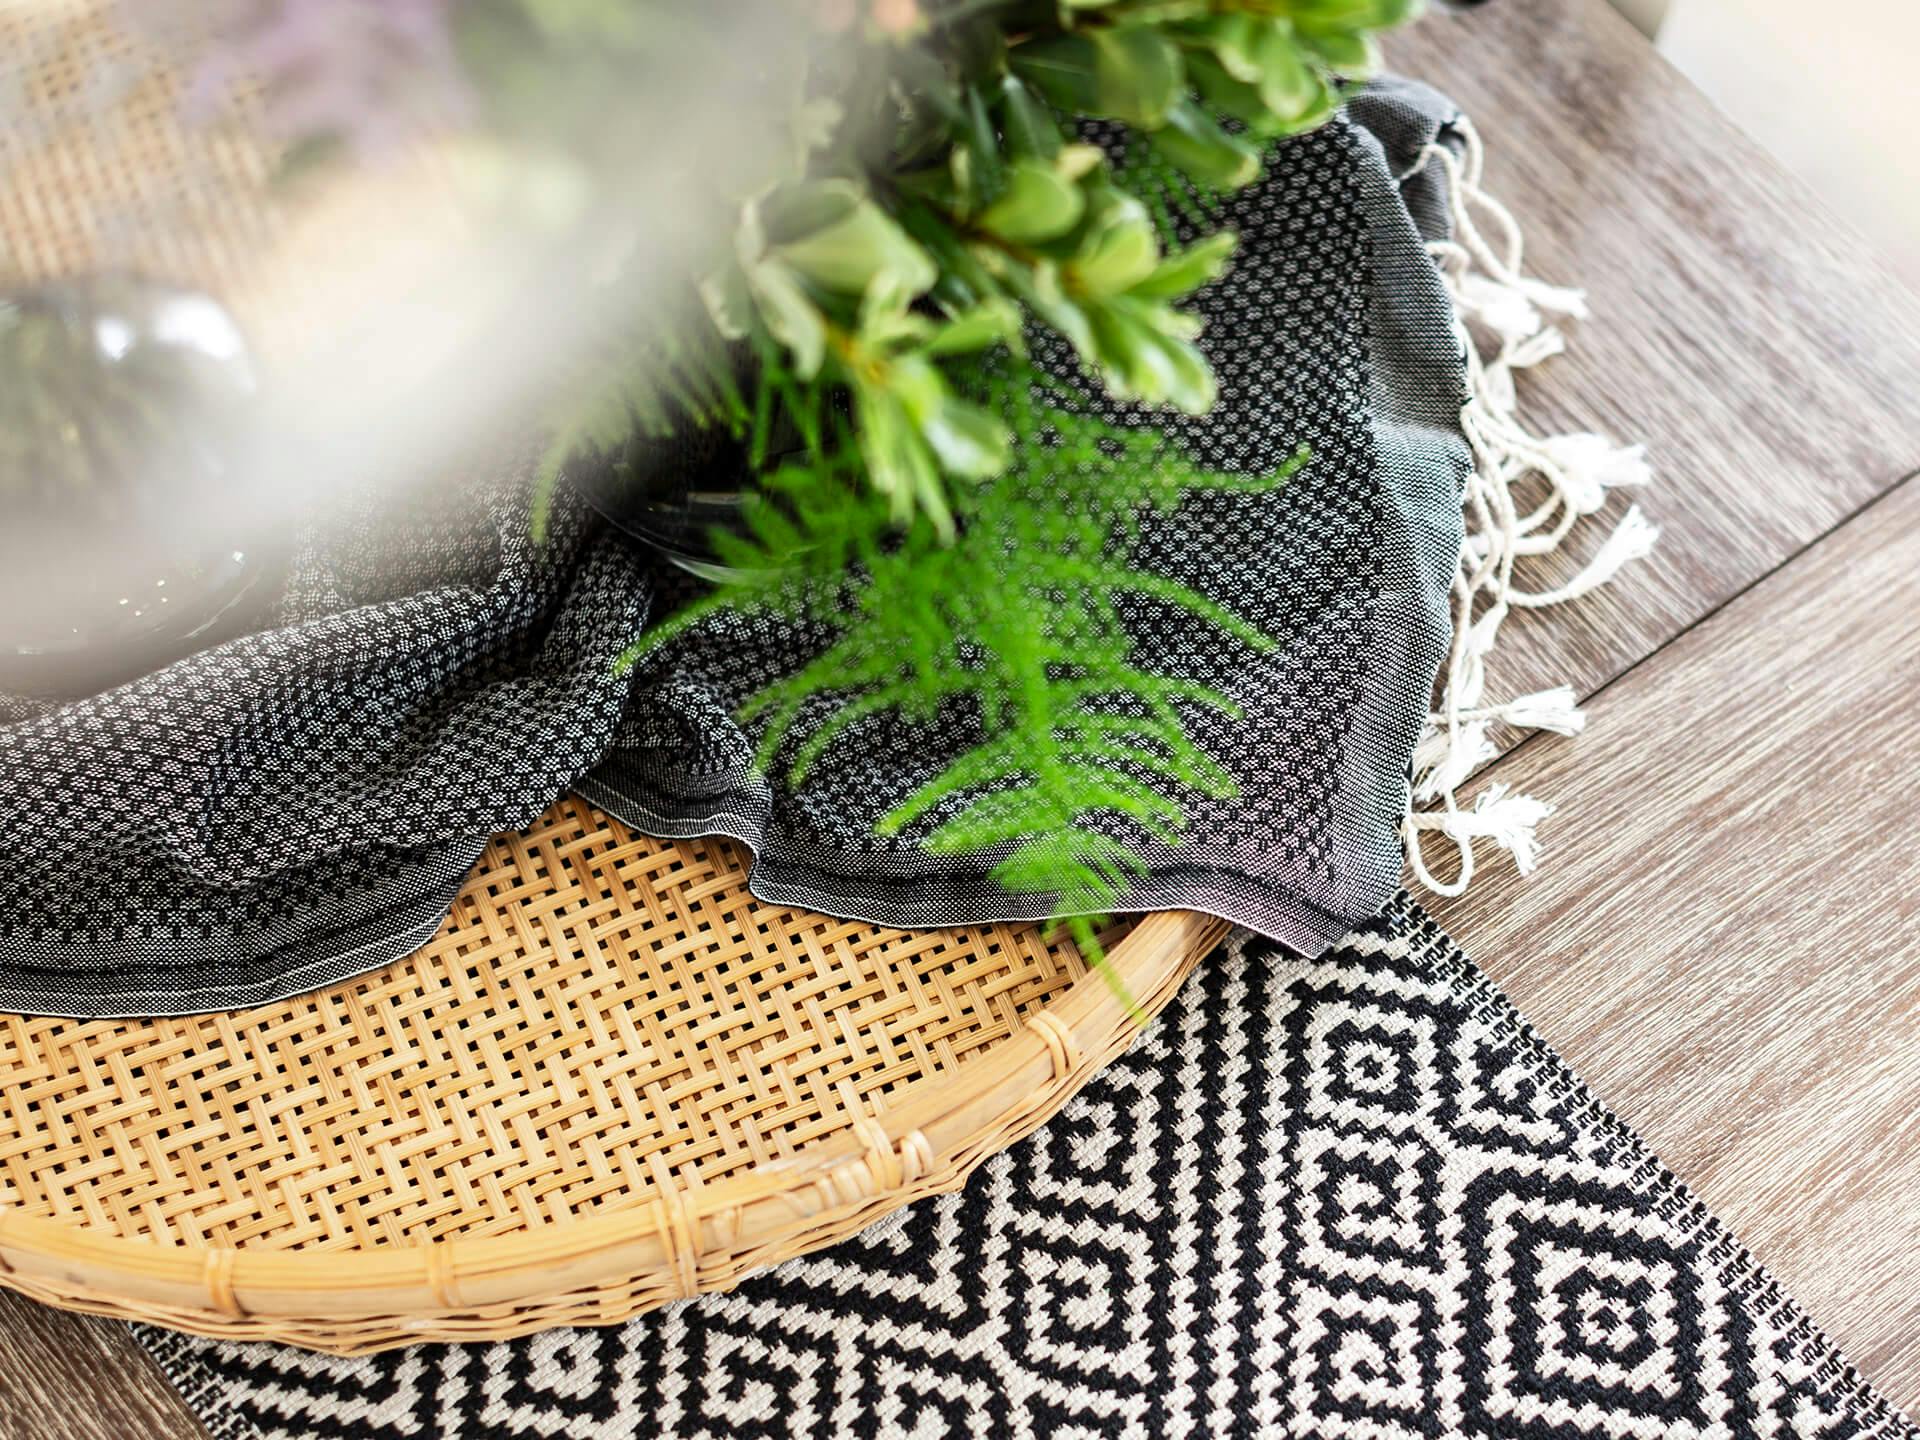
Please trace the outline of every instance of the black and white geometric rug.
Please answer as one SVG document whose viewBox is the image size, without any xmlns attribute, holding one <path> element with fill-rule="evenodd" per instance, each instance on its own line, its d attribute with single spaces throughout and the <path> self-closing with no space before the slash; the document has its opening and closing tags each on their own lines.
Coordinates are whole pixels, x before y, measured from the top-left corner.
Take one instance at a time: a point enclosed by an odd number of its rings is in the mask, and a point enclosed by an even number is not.
<svg viewBox="0 0 1920 1440">
<path fill-rule="evenodd" d="M 799 1440 L 1231 1437 L 1738 1440 L 1742 1437 L 1920 1437 L 1632 1133 L 1600 1106 L 1451 942 L 1403 896 L 1379 920 L 1315 962 L 1242 938 L 1211 958 L 1141 1041 L 1035 1136 L 983 1165 L 963 1192 L 912 1206 L 838 1248 L 788 1263 L 725 1294 L 685 1302 L 608 1330 L 573 1330 L 472 1347 L 430 1346 L 354 1359 L 140 1332 L 218 1440 L 252 1437 L 419 1437 L 423 1440 Z"/>
</svg>

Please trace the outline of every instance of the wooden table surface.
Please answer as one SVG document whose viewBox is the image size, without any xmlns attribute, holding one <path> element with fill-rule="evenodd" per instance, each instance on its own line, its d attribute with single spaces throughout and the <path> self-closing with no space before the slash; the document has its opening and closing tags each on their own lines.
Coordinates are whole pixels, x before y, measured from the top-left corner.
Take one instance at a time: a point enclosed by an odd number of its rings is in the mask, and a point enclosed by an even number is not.
<svg viewBox="0 0 1920 1440">
<path fill-rule="evenodd" d="M 1488 138 L 1488 185 L 1523 216 L 1535 273 L 1587 287 L 1594 314 L 1574 335 L 1568 355 L 1521 379 L 1527 416 L 1647 442 L 1661 478 L 1639 501 L 1665 533 L 1655 555 L 1588 600 L 1508 625 L 1495 680 L 1525 690 L 1567 677 L 1589 702 L 1585 736 L 1525 738 L 1488 772 L 1558 806 L 1541 869 L 1528 881 L 1497 863 L 1461 899 L 1428 907 L 1580 1074 L 1736 1232 L 1893 1403 L 1920 1415 L 1920 481 L 1920 301 L 1597 0 L 1550 0 L 1425 21 L 1394 58 L 1453 93 Z"/>
<path fill-rule="evenodd" d="M 1593 428 L 1649 443 L 1662 479 L 1640 502 L 1665 532 L 1655 556 L 1583 603 L 1508 623 L 1494 683 L 1518 691 L 1569 679 L 1590 702 L 1587 736 L 1515 740 L 1489 772 L 1558 805 L 1541 871 L 1525 882 L 1496 861 L 1463 899 L 1430 906 L 1554 1046 L 1754 1250 L 1896 1405 L 1920 1413 L 1920 563 L 1920 328 L 1920 306 L 1852 235 L 1726 121 L 1599 0 L 1504 0 L 1463 15 L 1435 14 L 1389 47 L 1393 64 L 1451 92 L 1489 141 L 1489 186 L 1524 219 L 1535 274 L 1588 288 L 1594 311 L 1567 356 L 1521 378 L 1525 414 L 1544 428 Z M 205 1433 L 122 1326 L 43 1309 L 0 1291 L 0 1435 L 9 1440 L 185 1440 Z"/>
</svg>

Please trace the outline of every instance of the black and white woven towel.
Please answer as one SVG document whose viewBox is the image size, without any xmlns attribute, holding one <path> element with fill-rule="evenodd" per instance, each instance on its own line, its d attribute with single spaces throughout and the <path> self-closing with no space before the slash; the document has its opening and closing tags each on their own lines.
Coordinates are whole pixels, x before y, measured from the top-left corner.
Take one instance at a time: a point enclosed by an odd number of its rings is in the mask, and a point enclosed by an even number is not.
<svg viewBox="0 0 1920 1440">
<path fill-rule="evenodd" d="M 313 538 L 299 556 L 279 629 L 224 646 L 101 697 L 51 710 L 0 696 L 0 1008 L 79 1015 L 190 1012 L 261 1002 L 372 969 L 428 940 L 490 834 L 528 824 L 569 786 L 633 825 L 660 835 L 733 834 L 756 850 L 755 891 L 770 900 L 895 923 L 936 925 L 1016 915 L 980 862 L 939 859 L 873 834 L 874 821 L 967 741 L 963 726 L 875 718 L 844 738 L 798 795 L 776 791 L 748 765 L 753 746 L 731 718 L 745 695 L 803 661 L 811 639 L 786 626 L 717 622 L 627 680 L 613 677 L 613 658 L 675 599 L 671 575 L 572 508 L 544 547 L 528 540 L 524 481 L 417 502 L 370 496 L 354 524 Z M 1229 202 L 1222 220 L 1244 237 L 1235 269 L 1200 302 L 1222 394 L 1217 410 L 1177 432 L 1204 463 L 1239 470 L 1270 470 L 1304 441 L 1316 457 L 1277 497 L 1200 496 L 1153 528 L 1144 562 L 1226 602 L 1283 642 L 1269 657 L 1225 656 L 1190 622 L 1147 614 L 1139 638 L 1155 665 L 1224 688 L 1246 716 L 1199 736 L 1241 782 L 1239 800 L 1196 806 L 1189 842 L 1161 853 L 1124 907 L 1210 909 L 1313 954 L 1381 905 L 1399 880 L 1407 766 L 1447 638 L 1446 594 L 1460 544 L 1459 488 L 1469 460 L 1457 426 L 1465 380 L 1446 295 L 1423 248 L 1444 212 L 1436 169 L 1396 183 L 1453 113 L 1432 90 L 1398 83 L 1378 87 L 1321 131 L 1282 146 L 1265 181 Z"/>
<path fill-rule="evenodd" d="M 142 1329 L 140 1335 L 218 1440 L 978 1440 L 1467 1440 L 1920 1440 L 1718 1222 L 1566 1069 L 1453 944 L 1405 899 L 1321 958 L 1304 960 L 1244 933 L 1212 957 L 1141 1040 L 1034 1136 L 984 1164 L 961 1193 L 915 1204 L 835 1248 L 608 1330 L 560 1330 L 504 1344 L 422 1347 L 349 1360 Z"/>
</svg>

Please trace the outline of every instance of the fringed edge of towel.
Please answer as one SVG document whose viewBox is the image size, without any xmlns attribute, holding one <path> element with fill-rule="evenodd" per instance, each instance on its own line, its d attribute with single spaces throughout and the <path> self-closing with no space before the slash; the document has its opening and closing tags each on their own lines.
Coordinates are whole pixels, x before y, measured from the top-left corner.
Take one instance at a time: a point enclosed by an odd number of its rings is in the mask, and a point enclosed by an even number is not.
<svg viewBox="0 0 1920 1440">
<path fill-rule="evenodd" d="M 1621 446 L 1595 433 L 1537 436 L 1517 418 L 1514 373 L 1562 352 L 1566 341 L 1553 321 L 1587 315 L 1583 292 L 1546 284 L 1523 273 L 1523 236 L 1513 214 L 1483 189 L 1484 142 L 1464 116 L 1453 127 L 1460 149 L 1430 143 L 1415 170 L 1437 164 L 1446 170 L 1452 235 L 1428 245 L 1454 306 L 1456 333 L 1465 355 L 1468 397 L 1460 417 L 1474 463 L 1464 488 L 1465 538 L 1452 587 L 1454 636 L 1439 688 L 1439 708 L 1429 715 L 1415 752 L 1409 806 L 1402 825 L 1410 866 L 1421 884 L 1443 896 L 1462 894 L 1474 877 L 1476 841 L 1489 841 L 1509 851 L 1520 874 L 1531 874 L 1540 852 L 1535 829 L 1554 807 L 1495 781 L 1464 805 L 1460 794 L 1475 771 L 1496 754 L 1487 734 L 1495 723 L 1572 735 L 1584 729 L 1585 718 L 1569 685 L 1496 702 L 1486 698 L 1486 663 L 1501 626 L 1514 609 L 1538 609 L 1578 599 L 1612 580 L 1624 565 L 1647 554 L 1659 533 L 1637 506 L 1631 506 L 1583 569 L 1557 589 L 1527 591 L 1515 580 L 1516 561 L 1556 551 L 1575 529 L 1603 508 L 1612 489 L 1645 485 L 1652 477 L 1642 445 Z M 1422 838 L 1436 833 L 1455 845 L 1459 858 L 1455 879 L 1436 879 L 1423 853 Z M 1531 478 L 1544 482 L 1545 499 L 1522 514 L 1518 492 Z"/>
</svg>

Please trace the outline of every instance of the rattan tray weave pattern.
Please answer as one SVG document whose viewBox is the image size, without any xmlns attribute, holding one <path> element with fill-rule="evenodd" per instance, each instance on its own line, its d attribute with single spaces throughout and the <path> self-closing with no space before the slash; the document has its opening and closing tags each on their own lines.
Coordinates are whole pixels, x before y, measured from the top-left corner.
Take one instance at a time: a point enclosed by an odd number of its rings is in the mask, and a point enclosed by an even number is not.
<svg viewBox="0 0 1920 1440">
<path fill-rule="evenodd" d="M 764 905 L 746 891 L 746 855 L 729 841 L 652 841 L 569 798 L 527 831 L 495 840 L 435 941 L 414 956 L 352 982 L 245 1013 L 137 1021 L 0 1018 L 0 1282 L 44 1301 L 212 1334 L 269 1338 L 345 1353 L 431 1339 L 500 1338 L 554 1325 L 610 1323 L 844 1237 L 894 1207 L 959 1185 L 977 1162 L 1036 1127 L 1137 1033 L 1126 1008 L 1072 949 L 1023 924 L 909 933 Z M 1209 917 L 1172 911 L 1142 918 L 1112 944 L 1114 967 L 1145 1011 L 1158 1009 L 1225 927 Z"/>
</svg>

